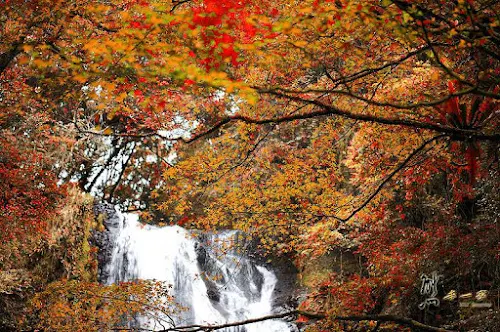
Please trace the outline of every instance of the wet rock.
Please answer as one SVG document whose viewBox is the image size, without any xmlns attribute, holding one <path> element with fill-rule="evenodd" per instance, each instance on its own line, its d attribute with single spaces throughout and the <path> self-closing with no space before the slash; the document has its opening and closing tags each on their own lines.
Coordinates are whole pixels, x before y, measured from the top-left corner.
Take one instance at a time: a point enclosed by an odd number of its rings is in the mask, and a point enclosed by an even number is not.
<svg viewBox="0 0 500 332">
<path fill-rule="evenodd" d="M 271 257 L 270 262 L 268 267 L 274 272 L 278 281 L 276 284 L 274 291 L 274 298 L 273 305 L 274 307 L 291 309 L 297 308 L 297 275 L 298 271 L 294 265 L 290 260 L 283 257 L 278 258 L 276 257 Z"/>
<path fill-rule="evenodd" d="M 213 286 L 215 287 L 211 287 L 207 289 L 207 295 L 210 300 L 215 302 L 219 302 L 220 300 L 220 293 L 215 285 Z"/>
<path fill-rule="evenodd" d="M 197 242 L 196 244 L 195 242 L 195 251 L 197 255 L 197 261 L 199 265 L 202 269 L 204 269 L 208 262 L 208 254 L 206 249 L 204 246 Z"/>
<path fill-rule="evenodd" d="M 104 231 L 94 231 L 91 238 L 92 244 L 98 247 L 98 281 L 105 284 L 109 277 L 109 272 L 107 268 L 109 262 L 111 261 L 114 245 L 119 233 L 119 231 L 122 227 L 123 221 L 122 217 L 112 204 L 105 202 L 94 204 L 94 214 L 98 220 L 102 220 Z"/>
<path fill-rule="evenodd" d="M 204 273 L 201 274 L 202 279 L 204 282 L 207 289 L 207 295 L 210 300 L 217 303 L 220 301 L 220 292 L 218 287 L 216 283 L 213 278 L 214 271 L 215 265 L 213 260 L 208 252 L 206 246 L 199 242 L 195 242 L 195 251 L 197 255 L 197 262 L 200 268 Z"/>
</svg>

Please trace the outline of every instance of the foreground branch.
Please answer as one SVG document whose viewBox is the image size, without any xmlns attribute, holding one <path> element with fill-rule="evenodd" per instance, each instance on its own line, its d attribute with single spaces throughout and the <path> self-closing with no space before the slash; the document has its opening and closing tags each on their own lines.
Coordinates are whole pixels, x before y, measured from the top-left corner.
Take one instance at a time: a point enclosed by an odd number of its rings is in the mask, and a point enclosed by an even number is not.
<svg viewBox="0 0 500 332">
<path fill-rule="evenodd" d="M 329 319 L 336 321 L 349 321 L 353 322 L 368 321 L 373 321 L 383 323 L 389 322 L 394 323 L 411 328 L 418 329 L 423 331 L 442 332 L 453 332 L 453 330 L 449 330 L 424 324 L 415 320 L 409 318 L 393 315 L 368 315 L 336 316 L 329 316 L 323 313 L 315 313 L 298 310 L 294 310 L 289 312 L 264 316 L 257 318 L 249 319 L 236 322 L 214 325 L 205 325 L 197 324 L 174 327 L 155 331 L 158 332 L 202 332 L 215 331 L 227 328 L 240 326 L 275 319 L 280 319 L 300 315 L 316 320 Z M 139 328 L 138 329 L 120 328 L 118 327 L 113 330 L 148 330 Z"/>
</svg>

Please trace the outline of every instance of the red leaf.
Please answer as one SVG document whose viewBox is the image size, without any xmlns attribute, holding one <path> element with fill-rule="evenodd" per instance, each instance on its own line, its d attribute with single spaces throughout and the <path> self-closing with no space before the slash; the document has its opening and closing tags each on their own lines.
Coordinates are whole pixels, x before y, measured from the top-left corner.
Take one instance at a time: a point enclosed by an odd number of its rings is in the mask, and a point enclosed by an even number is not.
<svg viewBox="0 0 500 332">
<path fill-rule="evenodd" d="M 477 160 L 480 154 L 480 150 L 479 149 L 475 144 L 471 143 L 467 148 L 466 153 L 466 157 L 468 165 L 467 169 L 468 168 L 470 176 L 470 183 L 474 185 L 476 177 L 478 166 L 478 160 Z"/>
<path fill-rule="evenodd" d="M 142 24 L 140 22 L 134 21 L 130 23 L 130 26 L 133 28 L 141 28 L 142 26 Z"/>
</svg>

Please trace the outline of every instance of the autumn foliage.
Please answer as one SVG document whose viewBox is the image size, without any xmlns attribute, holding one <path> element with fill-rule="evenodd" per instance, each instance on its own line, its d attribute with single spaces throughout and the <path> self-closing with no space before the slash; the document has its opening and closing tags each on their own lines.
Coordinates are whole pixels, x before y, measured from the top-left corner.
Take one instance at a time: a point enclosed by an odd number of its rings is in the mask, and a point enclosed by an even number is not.
<svg viewBox="0 0 500 332">
<path fill-rule="evenodd" d="M 173 300 L 168 294 L 169 287 L 159 282 L 146 281 L 131 283 L 124 283 L 107 286 L 100 285 L 96 282 L 90 283 L 64 280 L 60 282 L 50 284 L 44 292 L 37 294 L 30 303 L 32 310 L 39 313 L 39 323 L 40 328 L 50 327 L 52 331 L 61 331 L 77 329 L 81 331 L 99 331 L 112 329 L 117 330 L 129 330 L 129 324 L 142 315 L 158 321 L 160 325 L 167 324 L 171 321 L 169 317 L 174 310 Z"/>
<path fill-rule="evenodd" d="M 184 1 L 115 0 L 102 2 L 33 0 L 0 2 L 0 220 L 2 245 L 18 255 L 29 255 L 29 250 L 17 250 L 21 243 L 32 243 L 34 238 L 51 239 L 50 225 L 74 183 L 82 190 L 133 211 L 141 211 L 144 220 L 212 230 L 223 228 L 241 229 L 257 239 L 263 252 L 290 257 L 301 271 L 307 271 L 311 263 L 344 252 L 356 257 L 360 269 L 327 269 L 308 281 L 309 295 L 300 308 L 326 313 L 329 318 L 317 324 L 318 330 L 340 328 L 334 316 L 376 314 L 391 311 L 436 325 L 456 319 L 456 303 L 422 312 L 415 308 L 419 300 L 419 275 L 436 271 L 443 275 L 440 297 L 451 290 L 470 292 L 485 288 L 497 292 L 500 284 L 499 173 L 500 26 L 498 1 L 321 0 L 291 1 L 188 0 Z M 85 316 L 87 309 L 100 307 L 102 300 L 86 299 L 88 308 L 76 307 L 49 297 L 49 311 L 62 307 L 67 317 L 76 310 Z M 52 291 L 64 297 L 64 292 L 83 292 L 81 286 L 105 296 L 108 290 L 68 283 Z M 41 314 L 40 325 L 59 326 L 66 320 L 52 320 L 47 312 Z M 1 256 L 0 269 L 13 268 L 12 255 Z"/>
</svg>

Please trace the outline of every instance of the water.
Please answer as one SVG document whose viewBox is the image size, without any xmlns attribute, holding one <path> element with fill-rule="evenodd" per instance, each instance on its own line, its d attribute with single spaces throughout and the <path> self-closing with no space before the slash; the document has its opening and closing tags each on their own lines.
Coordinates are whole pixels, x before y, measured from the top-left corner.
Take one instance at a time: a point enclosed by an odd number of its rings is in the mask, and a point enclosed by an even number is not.
<svg viewBox="0 0 500 332">
<path fill-rule="evenodd" d="M 231 248 L 242 246 L 229 246 L 239 239 L 237 232 L 224 232 L 220 234 L 207 234 L 197 237 L 179 226 L 159 227 L 144 225 L 138 222 L 138 216 L 131 214 L 124 214 L 122 220 L 113 253 L 112 259 L 109 265 L 109 283 L 139 279 L 151 279 L 160 280 L 172 285 L 170 295 L 174 296 L 175 301 L 188 309 L 177 316 L 169 327 L 196 324 L 219 324 L 235 322 L 273 314 L 273 293 L 277 280 L 273 272 L 262 266 L 256 265 L 236 250 Z M 270 320 L 237 327 L 230 328 L 220 331 L 231 332 L 290 332 L 290 327 L 286 322 L 279 320 Z M 153 329 L 161 327 L 143 317 L 141 324 Z"/>
</svg>

